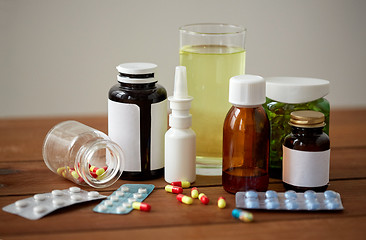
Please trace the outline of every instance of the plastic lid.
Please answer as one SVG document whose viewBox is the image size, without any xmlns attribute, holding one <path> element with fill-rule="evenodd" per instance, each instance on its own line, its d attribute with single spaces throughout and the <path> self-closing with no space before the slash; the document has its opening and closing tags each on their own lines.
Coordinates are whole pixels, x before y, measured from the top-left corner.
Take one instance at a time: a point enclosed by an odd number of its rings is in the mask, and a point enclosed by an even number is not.
<svg viewBox="0 0 366 240">
<path fill-rule="evenodd" d="M 265 103 L 265 87 L 266 87 L 264 79 L 260 76 L 252 75 L 238 75 L 240 76 L 235 76 L 230 79 L 229 92 L 229 102 L 235 105 L 248 106 L 256 106 Z"/>
<path fill-rule="evenodd" d="M 118 65 L 116 68 L 118 71 L 118 72 L 126 74 L 136 74 L 136 75 L 140 74 L 144 74 L 155 73 L 156 69 L 157 69 L 157 65 L 152 63 L 141 63 L 137 62 L 135 63 L 126 63 Z"/>
<path fill-rule="evenodd" d="M 117 78 L 119 82 L 135 84 L 143 84 L 148 83 L 157 82 L 157 79 L 154 78 L 155 72 L 157 68 L 157 65 L 152 63 L 123 63 L 125 64 L 121 64 L 116 67 L 120 74 Z"/>
<path fill-rule="evenodd" d="M 305 110 L 303 111 L 297 111 L 291 112 L 290 117 L 289 125 L 297 127 L 309 128 L 313 128 L 324 127 L 325 125 L 324 120 L 325 122 L 325 117 L 323 113 L 315 111 Z"/>
<path fill-rule="evenodd" d="M 265 79 L 266 83 L 266 96 L 271 99 L 277 101 L 285 103 L 293 103 L 291 104 L 310 102 L 323 97 L 329 93 L 329 81 L 321 79 L 312 78 L 290 77 L 271 77 Z"/>
</svg>

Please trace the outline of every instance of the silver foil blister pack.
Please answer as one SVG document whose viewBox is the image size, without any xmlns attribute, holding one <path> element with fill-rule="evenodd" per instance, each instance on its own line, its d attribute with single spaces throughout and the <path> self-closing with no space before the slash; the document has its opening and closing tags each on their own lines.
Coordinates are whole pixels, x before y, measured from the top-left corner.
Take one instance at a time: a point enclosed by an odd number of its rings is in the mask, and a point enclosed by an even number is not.
<svg viewBox="0 0 366 240">
<path fill-rule="evenodd" d="M 15 203 L 3 207 L 3 211 L 18 215 L 25 218 L 32 220 L 37 220 L 50 213 L 61 208 L 80 203 L 94 200 L 103 199 L 107 197 L 98 193 L 97 191 L 85 191 L 77 187 L 70 187 L 69 189 L 61 190 L 54 190 L 49 193 L 36 194 L 32 197 L 16 201 Z"/>
</svg>

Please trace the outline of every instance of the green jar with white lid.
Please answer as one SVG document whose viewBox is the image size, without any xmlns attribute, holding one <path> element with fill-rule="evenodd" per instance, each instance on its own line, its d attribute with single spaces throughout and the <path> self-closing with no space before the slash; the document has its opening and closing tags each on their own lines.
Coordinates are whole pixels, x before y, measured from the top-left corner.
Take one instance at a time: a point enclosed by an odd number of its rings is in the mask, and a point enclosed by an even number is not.
<svg viewBox="0 0 366 240">
<path fill-rule="evenodd" d="M 329 93 L 329 81 L 315 78 L 289 77 L 271 77 L 265 78 L 266 82 L 266 103 L 262 105 L 265 109 L 270 123 L 270 145 L 269 168 L 269 176 L 272 178 L 282 179 L 282 146 L 284 138 L 291 132 L 291 127 L 288 123 L 290 119 L 291 112 L 301 110 L 310 110 L 322 112 L 325 116 L 325 123 L 324 132 L 329 135 L 329 123 L 330 105 L 327 99 L 323 98 Z"/>
</svg>

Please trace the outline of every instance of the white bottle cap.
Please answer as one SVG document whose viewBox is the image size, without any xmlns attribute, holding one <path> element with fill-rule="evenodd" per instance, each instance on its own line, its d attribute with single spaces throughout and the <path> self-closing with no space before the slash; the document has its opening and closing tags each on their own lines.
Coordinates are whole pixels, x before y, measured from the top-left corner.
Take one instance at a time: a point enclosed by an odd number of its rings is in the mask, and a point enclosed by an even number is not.
<svg viewBox="0 0 366 240">
<path fill-rule="evenodd" d="M 157 69 L 157 65 L 152 63 L 134 62 L 136 63 L 124 63 L 117 66 L 116 68 L 118 71 L 118 72 L 126 74 L 144 74 L 155 73 L 156 69 Z"/>
<path fill-rule="evenodd" d="M 294 104 L 310 102 L 316 100 L 325 96 L 329 93 L 329 81 L 321 79 L 312 78 L 290 77 L 271 77 L 265 79 L 266 83 L 266 96 L 271 99 L 277 101 L 284 103 L 289 103 Z"/>
<path fill-rule="evenodd" d="M 230 79 L 229 92 L 229 102 L 234 105 L 245 106 L 256 106 L 265 103 L 265 87 L 266 87 L 264 79 L 260 76 L 252 75 L 238 75 L 240 76 L 235 76 Z"/>
<path fill-rule="evenodd" d="M 121 75 L 118 75 L 117 78 L 119 82 L 135 84 L 142 84 L 146 83 L 157 82 L 157 81 L 155 77 L 154 78 L 157 67 L 157 65 L 152 63 L 144 63 L 137 62 L 133 63 L 126 63 L 118 65 L 116 68 Z M 152 74 L 152 76 L 146 77 L 141 77 L 139 78 L 132 75 L 142 75 L 143 75 L 146 74 Z M 132 76 L 123 76 L 125 75 L 130 75 Z"/>
</svg>

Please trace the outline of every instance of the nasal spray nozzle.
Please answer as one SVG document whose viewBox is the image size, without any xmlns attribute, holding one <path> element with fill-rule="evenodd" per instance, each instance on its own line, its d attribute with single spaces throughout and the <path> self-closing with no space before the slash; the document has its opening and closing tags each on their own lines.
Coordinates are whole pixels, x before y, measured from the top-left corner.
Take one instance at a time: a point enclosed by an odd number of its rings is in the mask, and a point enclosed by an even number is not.
<svg viewBox="0 0 366 240">
<path fill-rule="evenodd" d="M 175 70 L 175 74 L 174 91 L 173 95 L 168 98 L 170 102 L 170 107 L 172 112 L 169 116 L 169 126 L 179 128 L 189 128 L 192 124 L 192 117 L 189 111 L 191 106 L 191 102 L 194 98 L 188 95 L 187 82 L 186 67 L 182 66 L 177 66 Z"/>
<path fill-rule="evenodd" d="M 177 66 L 175 71 L 174 95 L 169 97 L 170 105 L 172 112 L 169 116 L 169 125 L 171 128 L 165 133 L 165 172 L 164 177 L 166 182 L 170 183 L 176 181 L 188 181 L 191 183 L 195 181 L 196 177 L 196 136 L 194 131 L 190 128 L 192 124 L 192 116 L 189 112 L 193 98 L 194 97 L 188 96 L 186 69 L 184 66 Z"/>
</svg>

